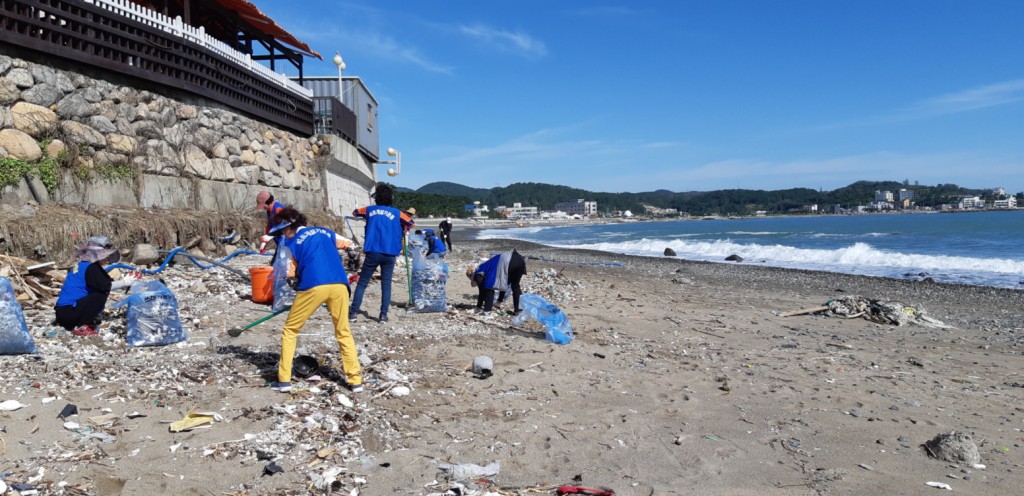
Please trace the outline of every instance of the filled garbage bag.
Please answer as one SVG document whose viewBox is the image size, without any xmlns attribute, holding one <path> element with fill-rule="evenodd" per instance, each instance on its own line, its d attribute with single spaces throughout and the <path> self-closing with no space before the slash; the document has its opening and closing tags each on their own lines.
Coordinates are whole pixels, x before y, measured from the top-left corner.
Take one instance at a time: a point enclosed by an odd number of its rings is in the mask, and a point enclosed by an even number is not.
<svg viewBox="0 0 1024 496">
<path fill-rule="evenodd" d="M 13 287 L 8 278 L 0 276 L 0 355 L 21 354 L 36 352 L 35 344 L 29 332 L 22 308 L 16 297 Z"/>
<path fill-rule="evenodd" d="M 289 285 L 287 278 L 288 269 L 292 259 L 292 255 L 290 249 L 286 246 L 280 246 L 273 264 L 273 301 L 271 309 L 274 313 L 291 306 L 296 295 L 296 290 Z"/>
<path fill-rule="evenodd" d="M 448 265 L 439 258 L 429 258 L 425 255 L 427 248 L 424 235 L 409 235 L 408 249 L 412 257 L 412 283 L 413 307 L 410 311 L 427 313 L 428 312 L 447 312 L 446 295 L 446 283 L 449 273 Z"/>
<path fill-rule="evenodd" d="M 126 305 L 127 330 L 126 337 L 127 344 L 131 346 L 158 346 L 167 345 L 187 340 L 188 336 L 181 326 L 176 298 L 169 288 L 159 281 L 146 281 L 133 286 L 129 297 L 114 305 L 113 308 L 119 308 Z"/>
<path fill-rule="evenodd" d="M 557 344 L 569 344 L 573 339 L 572 328 L 567 316 L 556 306 L 540 296 L 532 294 L 523 294 L 520 298 L 520 307 L 522 311 L 512 319 L 512 325 L 519 326 L 531 318 L 545 325 L 545 335 L 548 340 Z"/>
</svg>

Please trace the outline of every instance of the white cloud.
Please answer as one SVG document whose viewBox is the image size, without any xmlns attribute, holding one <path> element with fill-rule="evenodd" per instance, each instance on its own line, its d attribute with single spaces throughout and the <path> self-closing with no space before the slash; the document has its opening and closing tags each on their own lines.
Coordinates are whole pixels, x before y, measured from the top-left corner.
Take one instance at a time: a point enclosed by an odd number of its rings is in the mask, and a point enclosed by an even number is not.
<svg viewBox="0 0 1024 496">
<path fill-rule="evenodd" d="M 459 25 L 459 32 L 470 37 L 484 42 L 505 51 L 518 54 L 530 58 L 539 58 L 547 55 L 547 48 L 544 43 L 524 33 L 501 30 L 480 24 L 475 24 L 471 26 Z"/>
</svg>

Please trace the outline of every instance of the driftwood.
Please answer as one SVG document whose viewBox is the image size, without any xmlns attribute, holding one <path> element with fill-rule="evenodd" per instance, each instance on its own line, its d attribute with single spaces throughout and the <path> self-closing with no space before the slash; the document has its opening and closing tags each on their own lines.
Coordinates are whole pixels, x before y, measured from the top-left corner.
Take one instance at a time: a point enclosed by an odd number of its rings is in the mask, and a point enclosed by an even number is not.
<svg viewBox="0 0 1024 496">
<path fill-rule="evenodd" d="M 828 306 L 819 306 L 817 307 L 807 308 L 799 310 L 784 313 L 779 315 L 781 317 L 786 317 L 802 315 L 825 311 L 830 309 Z"/>
</svg>

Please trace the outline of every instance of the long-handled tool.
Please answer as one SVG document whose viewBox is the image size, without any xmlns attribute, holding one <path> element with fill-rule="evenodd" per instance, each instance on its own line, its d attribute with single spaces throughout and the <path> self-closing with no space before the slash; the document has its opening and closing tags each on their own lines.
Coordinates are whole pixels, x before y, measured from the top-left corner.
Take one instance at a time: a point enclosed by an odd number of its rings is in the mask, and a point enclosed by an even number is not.
<svg viewBox="0 0 1024 496">
<path fill-rule="evenodd" d="M 239 327 L 233 328 L 227 331 L 228 335 L 232 337 L 238 337 L 242 332 L 251 328 L 276 316 L 291 309 L 291 306 L 287 306 L 279 310 L 261 318 L 243 327 Z"/>
</svg>

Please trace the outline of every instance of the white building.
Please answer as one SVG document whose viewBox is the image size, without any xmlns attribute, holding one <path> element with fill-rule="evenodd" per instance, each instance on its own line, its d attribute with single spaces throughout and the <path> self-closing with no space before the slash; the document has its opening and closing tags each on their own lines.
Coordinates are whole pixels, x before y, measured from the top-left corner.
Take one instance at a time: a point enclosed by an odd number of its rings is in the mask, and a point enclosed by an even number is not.
<svg viewBox="0 0 1024 496">
<path fill-rule="evenodd" d="M 539 217 L 539 212 L 537 207 L 523 207 L 521 203 L 514 203 L 512 207 L 500 206 L 495 209 L 508 219 L 535 219 Z"/>
<path fill-rule="evenodd" d="M 996 200 L 993 201 L 993 208 L 1002 209 L 1010 209 L 1017 208 L 1017 201 L 1016 196 L 1008 196 L 1006 199 Z"/>
<path fill-rule="evenodd" d="M 906 200 L 914 200 L 914 190 L 900 189 L 898 193 L 898 198 L 900 203 L 902 203 Z"/>
<path fill-rule="evenodd" d="M 554 210 L 565 212 L 570 215 L 579 215 L 584 217 L 595 216 L 597 215 L 597 201 L 586 201 L 583 199 L 577 199 L 572 201 L 565 201 L 559 202 L 554 205 Z"/>
<path fill-rule="evenodd" d="M 1003 196 L 1007 195 L 1005 189 L 1001 187 L 996 187 L 998 188 L 994 188 L 992 192 L 995 197 Z"/>
<path fill-rule="evenodd" d="M 985 205 L 984 200 L 977 196 L 971 197 L 962 197 L 959 203 L 958 207 L 961 209 L 977 209 L 984 208 Z"/>
<path fill-rule="evenodd" d="M 892 192 L 888 191 L 875 191 L 875 202 L 878 203 L 884 202 L 888 203 L 892 203 L 894 200 L 894 196 Z"/>
</svg>

